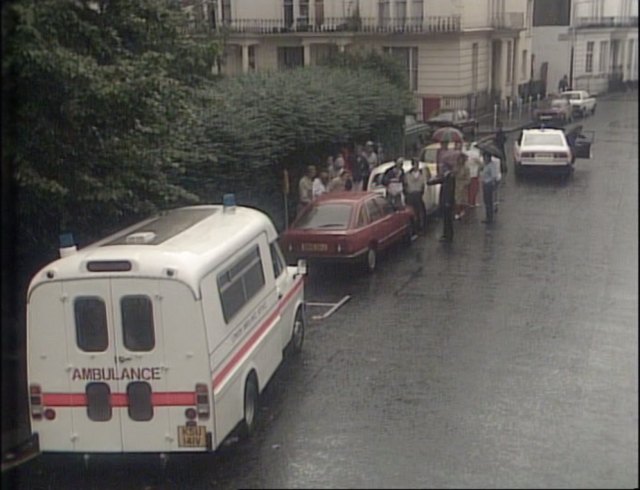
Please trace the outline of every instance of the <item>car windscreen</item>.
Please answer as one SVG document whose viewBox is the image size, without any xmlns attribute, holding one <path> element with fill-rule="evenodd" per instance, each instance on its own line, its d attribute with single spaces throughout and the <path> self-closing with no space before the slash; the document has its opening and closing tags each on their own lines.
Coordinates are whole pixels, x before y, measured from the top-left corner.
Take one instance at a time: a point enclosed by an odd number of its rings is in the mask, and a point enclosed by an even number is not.
<svg viewBox="0 0 640 490">
<path fill-rule="evenodd" d="M 352 204 L 325 203 L 312 206 L 300 218 L 294 226 L 299 229 L 325 229 L 329 230 L 346 229 L 349 223 L 352 211 Z"/>
<path fill-rule="evenodd" d="M 429 149 L 425 149 L 422 157 L 422 161 L 427 162 L 435 163 L 437 160 L 438 148 L 433 148 Z"/>
<path fill-rule="evenodd" d="M 564 146 L 564 142 L 562 136 L 558 134 L 539 134 L 525 134 L 523 140 L 523 146 Z"/>
<path fill-rule="evenodd" d="M 438 114 L 431 118 L 431 121 L 453 121 L 454 119 L 454 113 L 452 112 L 445 112 Z"/>
</svg>

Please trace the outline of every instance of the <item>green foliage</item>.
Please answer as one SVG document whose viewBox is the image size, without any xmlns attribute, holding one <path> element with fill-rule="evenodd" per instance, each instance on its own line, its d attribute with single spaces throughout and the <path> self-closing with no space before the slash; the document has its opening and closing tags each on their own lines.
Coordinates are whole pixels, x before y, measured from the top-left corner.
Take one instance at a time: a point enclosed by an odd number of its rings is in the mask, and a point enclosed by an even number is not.
<svg viewBox="0 0 640 490">
<path fill-rule="evenodd" d="M 295 177 L 310 163 L 320 164 L 340 143 L 376 139 L 391 147 L 395 138 L 401 137 L 404 114 L 411 106 L 410 93 L 368 69 L 333 67 L 308 67 L 299 69 L 265 74 L 253 74 L 231 78 L 206 88 L 200 92 L 202 111 L 197 115 L 198 125 L 194 127 L 188 146 L 198 148 L 198 155 L 190 163 L 185 176 L 185 186 L 195 193 L 205 196 L 216 195 L 226 190 L 244 191 L 261 187 L 271 193 L 280 191 L 281 169 L 288 168 Z M 193 158 L 193 154 L 185 150 L 184 155 Z"/>
<path fill-rule="evenodd" d="M 188 124 L 192 91 L 210 78 L 210 66 L 218 52 L 216 42 L 186 39 L 179 33 L 185 19 L 181 11 L 162 0 L 115 0 L 92 2 L 65 0 L 22 0 L 3 7 L 3 101 L 8 105 L 12 127 L 4 136 L 3 160 L 11 160 L 16 180 L 20 249 L 35 251 L 43 242 L 51 246 L 59 230 L 71 226 L 81 236 L 90 237 L 125 219 L 147 214 L 161 207 L 198 200 L 196 196 L 184 190 L 177 181 L 184 169 L 174 163 L 172 150 L 183 135 L 179 129 Z"/>
</svg>

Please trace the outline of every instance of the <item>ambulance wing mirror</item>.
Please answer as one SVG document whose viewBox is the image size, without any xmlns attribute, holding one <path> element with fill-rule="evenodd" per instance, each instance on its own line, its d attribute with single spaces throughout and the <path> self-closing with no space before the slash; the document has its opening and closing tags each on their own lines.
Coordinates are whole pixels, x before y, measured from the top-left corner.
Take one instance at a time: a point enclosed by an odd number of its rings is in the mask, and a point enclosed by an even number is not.
<svg viewBox="0 0 640 490">
<path fill-rule="evenodd" d="M 296 275 L 300 275 L 304 276 L 308 273 L 308 269 L 307 262 L 305 259 L 299 259 L 297 262 L 297 268 Z"/>
</svg>

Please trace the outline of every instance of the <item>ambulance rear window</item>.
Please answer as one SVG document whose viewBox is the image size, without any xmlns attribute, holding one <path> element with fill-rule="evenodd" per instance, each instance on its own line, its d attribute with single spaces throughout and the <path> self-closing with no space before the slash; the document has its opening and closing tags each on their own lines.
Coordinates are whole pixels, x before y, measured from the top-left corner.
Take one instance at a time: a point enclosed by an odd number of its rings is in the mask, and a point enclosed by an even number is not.
<svg viewBox="0 0 640 490">
<path fill-rule="evenodd" d="M 76 339 L 78 347 L 84 351 L 89 352 L 101 352 L 106 350 L 108 346 L 108 337 L 106 307 L 105 302 L 100 297 L 77 297 L 74 302 L 74 310 L 76 333 Z"/>
<path fill-rule="evenodd" d="M 124 344 L 127 349 L 131 351 L 148 351 L 153 349 L 155 345 L 155 338 L 153 312 L 153 308 L 151 300 L 148 296 L 142 295 L 122 296 L 121 303 L 122 325 Z"/>
</svg>

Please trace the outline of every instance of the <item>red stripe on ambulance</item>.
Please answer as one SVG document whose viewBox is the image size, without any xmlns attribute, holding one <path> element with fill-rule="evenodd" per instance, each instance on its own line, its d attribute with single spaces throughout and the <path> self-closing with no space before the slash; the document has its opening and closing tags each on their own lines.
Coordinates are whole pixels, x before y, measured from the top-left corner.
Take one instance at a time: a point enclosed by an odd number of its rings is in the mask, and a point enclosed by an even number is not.
<svg viewBox="0 0 640 490">
<path fill-rule="evenodd" d="M 268 328 L 273 325 L 273 321 L 281 312 L 289 301 L 299 290 L 303 285 L 303 279 L 298 279 L 296 284 L 279 303 L 277 308 L 259 327 L 244 345 L 235 353 L 231 359 L 214 378 L 212 384 L 214 390 L 218 387 L 226 377 L 237 365 L 244 356 L 254 345 L 257 341 Z"/>
</svg>

